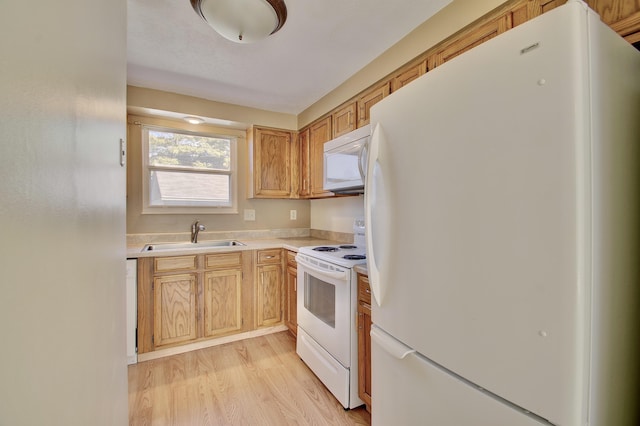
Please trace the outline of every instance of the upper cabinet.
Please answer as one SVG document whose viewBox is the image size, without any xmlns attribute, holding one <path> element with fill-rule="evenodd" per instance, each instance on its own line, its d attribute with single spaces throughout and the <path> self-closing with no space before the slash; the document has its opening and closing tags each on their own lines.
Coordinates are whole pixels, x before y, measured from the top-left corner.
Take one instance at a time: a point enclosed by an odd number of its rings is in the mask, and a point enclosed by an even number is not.
<svg viewBox="0 0 640 426">
<path fill-rule="evenodd" d="M 357 101 L 358 109 L 358 128 L 370 123 L 370 108 L 374 105 L 390 94 L 390 81 L 386 81 L 381 84 L 369 89 L 359 96 Z"/>
<path fill-rule="evenodd" d="M 356 129 L 356 102 L 352 102 L 341 107 L 332 114 L 332 139 L 340 136 Z"/>
<path fill-rule="evenodd" d="M 434 52 L 436 53 L 432 56 L 434 63 L 430 68 L 438 66 L 500 34 L 506 31 L 510 26 L 510 22 L 509 15 L 504 15 L 480 26 L 460 35 Z"/>
<path fill-rule="evenodd" d="M 310 145 L 309 141 L 310 129 L 307 127 L 299 132 L 297 136 L 298 140 L 299 171 L 299 196 L 305 198 L 310 197 Z"/>
<path fill-rule="evenodd" d="M 323 161 L 324 143 L 332 139 L 332 117 L 329 116 L 312 124 L 309 128 L 309 160 L 310 186 L 309 197 L 316 198 L 332 196 L 335 195 L 332 192 L 323 190 Z"/>
<path fill-rule="evenodd" d="M 391 81 L 392 87 L 391 86 L 392 92 L 396 91 L 417 78 L 427 72 L 427 60 L 421 59 L 416 63 L 403 68 L 396 74 L 394 76 Z"/>
<path fill-rule="evenodd" d="M 591 8 L 598 12 L 602 20 L 618 33 L 625 38 L 628 42 L 633 43 L 640 41 L 640 1 L 636 0 L 588 0 L 587 2 Z"/>
<path fill-rule="evenodd" d="M 247 132 L 249 159 L 248 198 L 298 198 L 298 186 L 299 154 L 296 148 L 296 142 L 291 131 L 258 127 L 252 127 Z"/>
</svg>

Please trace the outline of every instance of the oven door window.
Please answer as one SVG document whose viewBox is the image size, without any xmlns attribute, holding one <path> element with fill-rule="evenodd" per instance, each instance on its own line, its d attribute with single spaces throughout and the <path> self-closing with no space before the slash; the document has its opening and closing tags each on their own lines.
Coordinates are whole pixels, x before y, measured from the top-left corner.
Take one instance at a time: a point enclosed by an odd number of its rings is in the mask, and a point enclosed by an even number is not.
<svg viewBox="0 0 640 426">
<path fill-rule="evenodd" d="M 304 308 L 320 320 L 331 327 L 335 329 L 335 286 L 313 276 L 309 274 L 304 274 L 306 275 L 304 292 L 305 296 L 304 301 Z"/>
</svg>

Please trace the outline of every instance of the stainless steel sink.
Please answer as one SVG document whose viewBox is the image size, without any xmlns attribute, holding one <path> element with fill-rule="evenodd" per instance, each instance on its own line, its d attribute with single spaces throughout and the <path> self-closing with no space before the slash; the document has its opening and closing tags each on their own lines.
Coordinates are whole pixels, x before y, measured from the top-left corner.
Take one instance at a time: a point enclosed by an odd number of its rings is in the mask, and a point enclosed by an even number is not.
<svg viewBox="0 0 640 426">
<path fill-rule="evenodd" d="M 203 241 L 195 243 L 170 243 L 146 244 L 142 250 L 143 252 L 154 251 L 183 250 L 210 248 L 221 248 L 237 246 L 245 246 L 245 244 L 235 240 L 216 240 L 214 241 Z"/>
</svg>

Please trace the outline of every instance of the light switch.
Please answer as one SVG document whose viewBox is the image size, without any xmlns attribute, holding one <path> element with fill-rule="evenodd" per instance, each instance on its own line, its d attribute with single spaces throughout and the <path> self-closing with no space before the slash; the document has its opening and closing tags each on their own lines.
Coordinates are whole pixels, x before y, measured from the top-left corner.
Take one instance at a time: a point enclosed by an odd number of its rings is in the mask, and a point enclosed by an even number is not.
<svg viewBox="0 0 640 426">
<path fill-rule="evenodd" d="M 297 220 L 297 210 L 290 210 L 290 220 Z"/>
</svg>

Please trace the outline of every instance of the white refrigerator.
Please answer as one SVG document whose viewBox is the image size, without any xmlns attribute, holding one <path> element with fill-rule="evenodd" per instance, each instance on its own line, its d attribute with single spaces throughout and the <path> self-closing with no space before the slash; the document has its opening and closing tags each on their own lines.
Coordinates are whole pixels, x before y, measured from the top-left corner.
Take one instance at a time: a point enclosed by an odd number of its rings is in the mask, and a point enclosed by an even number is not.
<svg viewBox="0 0 640 426">
<path fill-rule="evenodd" d="M 640 53 L 606 26 L 582 1 L 572 1 L 485 43 L 431 71 L 375 105 L 371 111 L 372 135 L 365 190 L 368 267 L 374 301 L 372 311 L 372 425 L 485 426 L 563 425 L 570 426 L 620 426 L 637 424 L 638 347 L 640 254 L 638 245 L 640 212 Z"/>
</svg>

